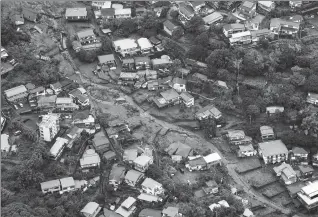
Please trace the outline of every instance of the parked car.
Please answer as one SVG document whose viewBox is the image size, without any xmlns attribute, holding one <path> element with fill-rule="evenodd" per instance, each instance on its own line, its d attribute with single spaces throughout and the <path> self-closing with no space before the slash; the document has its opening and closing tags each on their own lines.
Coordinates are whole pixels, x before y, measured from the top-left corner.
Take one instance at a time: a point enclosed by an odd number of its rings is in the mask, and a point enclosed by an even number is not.
<svg viewBox="0 0 318 217">
<path fill-rule="evenodd" d="M 19 103 L 20 107 L 23 108 L 23 104 L 21 103 Z"/>
<path fill-rule="evenodd" d="M 18 106 L 14 104 L 14 107 L 17 111 L 19 109 Z"/>
<path fill-rule="evenodd" d="M 14 136 L 18 136 L 21 135 L 22 132 L 19 130 L 15 131 L 13 134 Z"/>
<path fill-rule="evenodd" d="M 185 172 L 183 168 L 179 168 L 179 170 L 183 175 L 184 173 Z"/>
<path fill-rule="evenodd" d="M 37 105 L 34 103 L 30 103 L 31 108 L 32 107 L 36 107 Z"/>
</svg>

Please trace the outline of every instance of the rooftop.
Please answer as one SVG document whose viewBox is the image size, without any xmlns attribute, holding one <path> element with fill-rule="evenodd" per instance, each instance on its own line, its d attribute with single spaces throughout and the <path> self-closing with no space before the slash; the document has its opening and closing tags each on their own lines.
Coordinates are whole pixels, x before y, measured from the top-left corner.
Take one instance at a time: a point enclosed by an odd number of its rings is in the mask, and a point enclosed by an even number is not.
<svg viewBox="0 0 318 217">
<path fill-rule="evenodd" d="M 162 210 L 162 214 L 164 214 L 169 217 L 175 217 L 179 212 L 179 208 L 177 207 L 170 207 L 172 206 L 165 208 Z"/>
<path fill-rule="evenodd" d="M 157 196 L 149 194 L 143 193 L 142 193 L 137 197 L 139 200 L 143 200 L 149 202 L 158 202 L 160 198 Z"/>
<path fill-rule="evenodd" d="M 238 23 L 235 23 L 231 24 L 227 24 L 223 26 L 223 29 L 227 31 L 232 30 L 245 29 L 245 25 L 243 24 Z"/>
<path fill-rule="evenodd" d="M 134 39 L 126 38 L 128 39 L 123 39 L 117 40 L 113 42 L 116 49 L 118 47 L 123 50 L 135 48 L 139 47 L 138 46 L 135 40 Z"/>
<path fill-rule="evenodd" d="M 208 155 L 203 157 L 203 158 L 206 162 L 206 163 L 210 164 L 209 163 L 220 161 L 221 159 L 220 155 L 217 153 L 212 153 Z"/>
<path fill-rule="evenodd" d="M 101 160 L 100 161 L 100 156 L 94 151 L 96 150 L 90 149 L 89 149 L 85 151 L 81 159 L 80 158 L 80 163 L 81 167 L 88 165 L 95 164 L 99 164 Z"/>
<path fill-rule="evenodd" d="M 134 163 L 138 165 L 145 166 L 151 161 L 151 158 L 150 157 L 145 155 L 142 155 L 138 157 L 134 160 Z"/>
<path fill-rule="evenodd" d="M 58 179 L 54 180 L 52 180 L 44 182 L 41 183 L 40 186 L 41 184 L 41 188 L 42 190 L 46 189 L 49 189 L 57 187 L 61 186 L 60 185 L 60 180 Z"/>
<path fill-rule="evenodd" d="M 95 36 L 95 33 L 94 33 L 93 29 L 87 29 L 77 32 L 77 35 L 80 41 L 83 37 L 84 38 L 94 36 Z"/>
<path fill-rule="evenodd" d="M 4 92 L 5 94 L 8 98 L 22 93 L 27 92 L 27 87 L 26 89 L 25 85 L 19 85 L 21 86 L 17 86 L 13 88 L 5 90 Z"/>
<path fill-rule="evenodd" d="M 298 147 L 293 147 L 292 152 L 295 154 L 301 154 L 308 155 L 308 153 L 304 148 Z"/>
<path fill-rule="evenodd" d="M 166 20 L 163 24 L 165 27 L 171 31 L 172 31 L 179 26 L 175 24 L 169 20 Z"/>
<path fill-rule="evenodd" d="M 264 135 L 274 134 L 273 128 L 269 126 L 261 126 L 260 129 L 261 134 Z"/>
<path fill-rule="evenodd" d="M 90 214 L 90 215 L 94 214 L 95 211 L 100 207 L 98 203 L 94 202 L 90 202 L 88 203 L 87 203 L 83 209 L 82 208 L 81 213 L 83 213 Z"/>
<path fill-rule="evenodd" d="M 126 170 L 125 167 L 117 165 L 116 163 L 115 165 L 113 165 L 112 169 L 109 176 L 109 180 L 114 180 L 119 181 L 120 179 L 124 178 L 124 174 Z"/>
<path fill-rule="evenodd" d="M 275 2 L 271 1 L 258 1 L 258 4 L 264 5 L 266 7 L 271 7 L 271 5 Z"/>
<path fill-rule="evenodd" d="M 245 152 L 254 151 L 254 148 L 252 144 L 247 144 L 249 145 L 240 145 L 239 148 L 241 152 Z"/>
<path fill-rule="evenodd" d="M 69 140 L 64 138 L 58 137 L 57 136 L 55 143 L 53 145 L 50 150 L 50 154 L 54 156 L 57 156 L 63 146 L 69 142 Z"/>
<path fill-rule="evenodd" d="M 288 151 L 284 143 L 280 140 L 273 140 L 275 141 L 271 141 L 260 143 L 259 142 L 259 147 L 263 155 L 267 157 L 268 156 L 283 154 L 288 154 Z"/>
<path fill-rule="evenodd" d="M 57 114 L 49 114 L 42 116 L 42 121 L 39 125 L 39 127 L 50 127 L 56 124 L 59 119 L 60 116 Z"/>
<path fill-rule="evenodd" d="M 121 205 L 123 207 L 127 209 L 129 209 L 136 201 L 136 199 L 132 197 L 128 197 Z"/>
<path fill-rule="evenodd" d="M 124 152 L 124 156 L 123 158 L 128 161 L 134 161 L 137 157 L 138 153 L 137 149 L 125 149 Z"/>
<path fill-rule="evenodd" d="M 140 172 L 135 170 L 129 170 L 126 175 L 125 178 L 127 180 L 134 182 L 138 181 L 141 176 L 143 176 L 143 173 Z"/>
<path fill-rule="evenodd" d="M 192 99 L 194 99 L 194 97 L 190 94 L 187 92 L 183 92 L 180 94 L 180 98 L 181 98 L 186 102 Z"/>
<path fill-rule="evenodd" d="M 306 186 L 302 188 L 302 190 L 306 195 L 310 197 L 314 197 L 314 196 L 318 195 L 318 181 L 314 181 L 316 182 L 311 182 Z"/>
<path fill-rule="evenodd" d="M 161 210 L 158 210 L 146 208 L 146 209 L 141 210 L 140 214 L 139 212 L 139 217 L 161 217 Z"/>
<path fill-rule="evenodd" d="M 104 16 L 109 17 L 109 16 L 113 17 L 115 14 L 115 9 L 113 8 L 102 8 L 101 11 L 101 15 Z"/>
<path fill-rule="evenodd" d="M 161 96 L 167 101 L 173 100 L 178 98 L 179 96 L 179 95 L 174 89 L 170 89 L 168 90 L 167 90 L 163 92 L 160 93 Z"/>
<path fill-rule="evenodd" d="M 223 19 L 222 13 L 221 15 L 219 12 L 215 12 L 205 17 L 203 17 L 203 21 L 206 23 L 210 23 L 208 24 L 216 22 L 219 20 Z"/>
<path fill-rule="evenodd" d="M 60 179 L 61 187 L 64 188 L 75 186 L 75 183 L 73 177 L 68 177 Z"/>
<path fill-rule="evenodd" d="M 245 132 L 242 130 L 229 130 L 228 133 L 229 138 L 236 137 L 245 137 Z"/>
<path fill-rule="evenodd" d="M 186 80 L 178 77 L 174 77 L 176 78 L 173 78 L 172 83 L 175 84 L 181 84 L 185 85 L 186 84 Z"/>
<path fill-rule="evenodd" d="M 73 103 L 73 99 L 69 97 L 57 97 L 56 100 L 56 104 L 68 104 Z"/>
<path fill-rule="evenodd" d="M 151 188 L 150 189 L 158 187 L 162 187 L 162 184 L 150 178 L 147 178 L 143 181 L 142 186 L 143 186 L 147 188 Z"/>
<path fill-rule="evenodd" d="M 150 41 L 146 38 L 141 38 L 137 40 L 138 43 L 141 49 L 148 49 L 153 47 L 153 46 Z"/>
<path fill-rule="evenodd" d="M 115 58 L 113 54 L 110 54 L 106 55 L 98 56 L 98 59 L 99 63 L 104 64 L 102 63 L 106 63 L 110 61 L 115 61 Z"/>
<path fill-rule="evenodd" d="M 128 15 L 129 14 L 130 16 L 131 12 L 131 8 L 124 8 L 122 9 L 115 9 L 115 16 L 118 15 L 116 16 L 121 15 Z"/>
<path fill-rule="evenodd" d="M 276 172 L 275 173 L 279 174 L 280 173 L 284 173 L 286 177 L 291 177 L 296 176 L 296 173 L 290 165 L 283 162 L 280 166 L 275 167 L 272 169 Z"/>
<path fill-rule="evenodd" d="M 309 173 L 314 172 L 314 170 L 312 166 L 308 165 L 299 165 L 298 168 L 301 173 L 306 174 L 304 173 Z"/>
<path fill-rule="evenodd" d="M 87 16 L 87 9 L 85 8 L 67 8 L 66 11 L 65 16 L 68 17 L 72 17 Z"/>
</svg>

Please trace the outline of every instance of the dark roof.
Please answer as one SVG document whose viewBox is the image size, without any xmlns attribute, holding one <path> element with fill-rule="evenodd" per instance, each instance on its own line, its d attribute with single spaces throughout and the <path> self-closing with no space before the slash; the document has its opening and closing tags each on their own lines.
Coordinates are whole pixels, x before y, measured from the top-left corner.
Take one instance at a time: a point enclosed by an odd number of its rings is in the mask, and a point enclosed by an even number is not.
<svg viewBox="0 0 318 217">
<path fill-rule="evenodd" d="M 41 86 L 39 87 L 38 87 L 29 91 L 30 95 L 31 94 L 39 92 L 43 91 L 46 89 L 42 86 Z"/>
<path fill-rule="evenodd" d="M 171 31 L 175 30 L 178 26 L 173 23 L 169 20 L 166 20 L 163 24 L 165 27 Z"/>
<path fill-rule="evenodd" d="M 24 22 L 24 18 L 22 14 L 20 15 L 21 14 L 17 14 L 12 17 L 12 21 L 15 21 L 13 22 L 17 21 Z"/>
<path fill-rule="evenodd" d="M 194 166 L 198 166 L 202 165 L 202 166 L 206 165 L 206 162 L 203 157 L 198 157 L 200 158 L 197 158 L 193 160 L 191 160 L 190 159 L 189 164 L 192 168 Z"/>
<path fill-rule="evenodd" d="M 22 13 L 24 18 L 26 18 L 28 20 L 32 21 L 36 21 L 37 16 L 37 12 L 33 10 L 27 8 L 23 8 Z"/>
<path fill-rule="evenodd" d="M 192 7 L 182 2 L 182 3 L 179 4 L 179 9 L 180 13 L 184 14 L 185 16 L 189 18 L 194 15 L 194 11 Z"/>
<path fill-rule="evenodd" d="M 130 64 L 134 63 L 134 59 L 132 58 L 126 58 L 124 59 L 123 60 L 123 64 Z"/>
<path fill-rule="evenodd" d="M 141 56 L 143 57 L 134 57 L 135 62 L 146 62 L 150 63 L 150 58 L 146 56 Z"/>
<path fill-rule="evenodd" d="M 160 93 L 160 94 L 164 99 L 168 101 L 171 100 L 175 99 L 179 97 L 179 95 L 174 89 L 171 89 L 167 90 L 163 92 Z"/>
<path fill-rule="evenodd" d="M 160 40 L 153 36 L 152 35 L 149 39 L 150 42 L 155 45 L 159 44 L 162 42 Z"/>
<path fill-rule="evenodd" d="M 115 14 L 115 9 L 113 8 L 102 8 L 101 11 L 101 15 L 104 16 L 114 16 Z"/>
</svg>

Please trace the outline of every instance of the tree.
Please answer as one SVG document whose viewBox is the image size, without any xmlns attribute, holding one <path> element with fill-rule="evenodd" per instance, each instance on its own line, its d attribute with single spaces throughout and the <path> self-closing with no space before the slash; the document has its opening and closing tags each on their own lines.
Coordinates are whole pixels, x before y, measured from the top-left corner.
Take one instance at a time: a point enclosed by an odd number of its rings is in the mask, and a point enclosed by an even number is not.
<svg viewBox="0 0 318 217">
<path fill-rule="evenodd" d="M 205 137 L 208 138 L 206 139 L 211 138 L 216 136 L 216 129 L 217 129 L 215 120 L 211 118 L 208 118 L 208 119 L 200 121 L 201 128 L 204 129 Z"/>
<path fill-rule="evenodd" d="M 207 57 L 207 49 L 204 47 L 200 45 L 192 45 L 188 51 L 187 54 L 188 57 L 195 60 L 202 61 L 206 59 Z"/>
<path fill-rule="evenodd" d="M 304 85 L 306 80 L 305 76 L 302 75 L 297 73 L 297 74 L 292 75 L 290 79 L 291 84 L 292 84 L 297 87 L 300 86 Z"/>
<path fill-rule="evenodd" d="M 205 32 L 204 32 L 197 36 L 194 41 L 195 41 L 195 43 L 204 47 L 210 46 L 209 45 L 209 35 L 207 31 Z"/>
<path fill-rule="evenodd" d="M 310 63 L 310 69 L 311 69 L 315 72 L 317 72 L 318 70 L 318 59 L 313 59 Z"/>
<path fill-rule="evenodd" d="M 14 202 L 4 207 L 2 207 L 1 214 L 1 216 L 6 217 L 39 217 L 42 215 L 39 215 L 29 206 L 25 204 L 18 202 Z"/>
<path fill-rule="evenodd" d="M 101 38 L 101 42 L 102 44 L 101 51 L 107 53 L 111 53 L 113 49 L 112 48 L 112 41 L 108 36 L 104 36 L 102 37 Z"/>
<path fill-rule="evenodd" d="M 254 49 L 250 49 L 244 56 L 243 61 L 244 73 L 248 75 L 257 76 L 262 74 L 263 73 L 264 65 L 264 59 L 262 55 L 256 50 Z"/>
<path fill-rule="evenodd" d="M 130 19 L 126 19 L 124 20 L 123 20 L 121 25 L 120 26 L 119 30 L 121 31 L 123 36 L 126 37 L 127 37 L 133 33 L 134 33 L 138 30 L 138 26 L 137 25 L 134 21 L 135 20 Z"/>
<path fill-rule="evenodd" d="M 315 67 L 317 66 L 312 65 L 311 60 L 312 59 L 306 56 L 297 56 L 295 59 L 295 61 L 296 65 L 297 65 L 302 68 L 308 68 L 310 67 L 311 69 L 311 66 Z"/>
<path fill-rule="evenodd" d="M 2 20 L 1 31 L 1 45 L 4 46 L 8 45 L 9 43 L 16 44 L 20 41 L 30 42 L 30 37 L 29 35 L 24 33 L 18 32 L 17 33 L 15 25 L 11 20 L 9 16 Z"/>
<path fill-rule="evenodd" d="M 261 37 L 259 40 L 259 45 L 264 49 L 268 49 L 269 47 L 269 43 L 268 39 L 264 38 L 266 37 Z"/>
<path fill-rule="evenodd" d="M 249 105 L 246 110 L 247 115 L 248 115 L 250 119 L 251 121 L 253 117 L 254 118 L 258 115 L 260 114 L 260 108 L 256 105 Z"/>
<path fill-rule="evenodd" d="M 177 19 L 178 15 L 179 17 L 179 12 L 177 10 L 172 10 L 170 13 L 170 15 L 173 19 Z"/>
<path fill-rule="evenodd" d="M 180 38 L 181 38 L 184 33 L 184 31 L 182 27 L 180 26 L 178 26 L 173 32 L 172 34 L 172 38 L 176 40 Z"/>
<path fill-rule="evenodd" d="M 231 54 L 230 50 L 226 49 L 217 49 L 213 51 L 212 51 L 210 55 L 207 57 L 206 61 L 209 66 L 209 67 L 218 69 L 222 68 L 223 69 L 227 69 L 231 68 L 232 64 L 231 59 Z"/>
<path fill-rule="evenodd" d="M 170 9 L 170 7 L 169 6 L 165 6 L 164 8 L 163 6 L 160 16 L 160 18 L 166 18 L 168 13 Z"/>
<path fill-rule="evenodd" d="M 318 92 L 318 75 L 313 75 L 309 76 L 305 83 L 305 87 L 307 91 L 312 92 Z"/>
<path fill-rule="evenodd" d="M 147 177 L 149 177 L 155 180 L 158 180 L 161 176 L 162 178 L 163 172 L 157 165 L 153 164 L 151 164 L 146 172 Z"/>
<path fill-rule="evenodd" d="M 173 40 L 168 38 L 164 38 L 162 42 L 162 44 L 168 54 L 175 58 L 182 59 L 184 58 L 186 52 L 184 48 L 179 44 Z"/>
<path fill-rule="evenodd" d="M 187 32 L 193 33 L 197 33 L 200 26 L 204 25 L 205 24 L 202 18 L 202 17 L 199 16 L 195 16 L 193 17 L 185 24 L 185 28 Z"/>
<path fill-rule="evenodd" d="M 96 52 L 92 50 L 87 51 L 82 49 L 83 50 L 80 50 L 77 54 L 77 55 L 80 60 L 80 61 L 90 63 L 94 62 L 96 60 L 97 56 Z"/>
</svg>

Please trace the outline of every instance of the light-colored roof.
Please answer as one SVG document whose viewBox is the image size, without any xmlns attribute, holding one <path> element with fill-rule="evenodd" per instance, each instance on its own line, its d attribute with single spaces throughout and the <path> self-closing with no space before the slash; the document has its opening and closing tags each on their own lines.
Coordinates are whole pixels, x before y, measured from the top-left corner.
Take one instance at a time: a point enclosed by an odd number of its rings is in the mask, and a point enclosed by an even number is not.
<svg viewBox="0 0 318 217">
<path fill-rule="evenodd" d="M 311 98 L 315 98 L 313 99 L 318 100 L 318 94 L 316 93 L 308 92 L 308 97 Z"/>
<path fill-rule="evenodd" d="M 134 163 L 138 165 L 145 166 L 151 161 L 151 158 L 150 157 L 145 155 L 142 155 L 138 157 L 134 160 Z"/>
<path fill-rule="evenodd" d="M 245 7 L 250 9 L 256 4 L 254 2 L 250 1 L 243 1 L 242 5 L 240 6 Z"/>
<path fill-rule="evenodd" d="M 61 186 L 60 185 L 60 180 L 58 179 L 54 180 L 52 180 L 44 182 L 43 182 L 39 185 L 41 185 L 41 188 L 42 190 L 49 189 L 57 187 Z"/>
<path fill-rule="evenodd" d="M 51 146 L 50 153 L 51 155 L 56 156 L 59 152 L 62 147 L 69 142 L 67 139 L 59 137 L 57 137 L 55 142 L 52 147 Z"/>
<path fill-rule="evenodd" d="M 162 214 L 164 214 L 168 216 L 169 217 L 175 217 L 179 212 L 179 208 L 177 207 L 170 207 L 172 206 L 168 207 L 162 210 Z"/>
<path fill-rule="evenodd" d="M 115 9 L 115 16 L 118 15 L 131 15 L 131 8 L 125 8 L 121 9 Z"/>
<path fill-rule="evenodd" d="M 110 143 L 109 142 L 109 141 L 103 132 L 102 131 L 97 133 L 94 136 L 93 141 L 95 145 L 96 147 L 97 145 L 97 147 L 102 145 Z"/>
<path fill-rule="evenodd" d="M 266 7 L 271 7 L 271 5 L 275 2 L 271 1 L 258 1 L 258 4 L 264 5 Z"/>
<path fill-rule="evenodd" d="M 188 101 L 194 99 L 194 97 L 190 94 L 187 92 L 182 92 L 180 95 L 180 96 L 183 100 L 187 102 Z"/>
<path fill-rule="evenodd" d="M 143 173 L 140 172 L 135 170 L 129 170 L 126 175 L 125 178 L 127 180 L 134 182 L 138 181 L 138 180 L 142 175 L 143 177 Z"/>
<path fill-rule="evenodd" d="M 308 154 L 308 153 L 304 148 L 298 147 L 293 147 L 292 152 L 295 154 Z"/>
<path fill-rule="evenodd" d="M 98 56 L 98 60 L 101 64 L 106 63 L 110 61 L 115 61 L 115 58 L 113 54 L 110 54 L 106 55 Z"/>
<path fill-rule="evenodd" d="M 57 97 L 56 100 L 56 104 L 66 104 L 73 103 L 73 99 L 69 97 Z"/>
<path fill-rule="evenodd" d="M 153 65 L 158 65 L 167 64 L 171 63 L 171 60 L 163 58 L 154 58 L 156 59 L 152 59 L 151 61 Z"/>
<path fill-rule="evenodd" d="M 43 86 L 39 86 L 39 87 L 33 89 L 28 92 L 31 94 L 39 92 L 45 91 L 45 88 Z"/>
<path fill-rule="evenodd" d="M 172 22 L 170 20 L 166 20 L 163 24 L 168 30 L 173 31 L 176 27 L 177 29 L 178 25 L 176 25 Z"/>
<path fill-rule="evenodd" d="M 314 171 L 314 170 L 312 166 L 308 165 L 299 165 L 298 168 L 301 173 L 315 172 Z"/>
<path fill-rule="evenodd" d="M 222 200 L 217 203 L 225 207 L 229 207 L 229 205 L 227 201 L 223 200 Z"/>
<path fill-rule="evenodd" d="M 151 188 L 150 189 L 158 187 L 162 187 L 162 184 L 150 178 L 146 178 L 141 185 L 147 188 Z"/>
<path fill-rule="evenodd" d="M 8 152 L 10 150 L 9 139 L 9 135 L 7 134 L 1 134 L 1 150 L 4 151 Z"/>
<path fill-rule="evenodd" d="M 300 25 L 300 23 L 296 22 L 295 22 L 284 20 L 280 18 L 272 18 L 270 24 L 270 28 L 277 28 L 282 25 L 285 25 L 292 26 L 298 29 Z"/>
<path fill-rule="evenodd" d="M 50 127 L 56 124 L 56 123 L 60 116 L 59 114 L 55 114 L 51 113 L 53 114 L 49 114 L 42 116 L 42 121 L 39 125 L 39 127 Z"/>
<path fill-rule="evenodd" d="M 250 31 L 246 31 L 244 32 L 240 32 L 232 34 L 232 38 L 231 39 L 239 38 L 242 37 L 251 35 L 251 32 Z"/>
<path fill-rule="evenodd" d="M 137 149 L 128 149 L 124 150 L 124 159 L 130 161 L 134 161 L 137 157 L 138 153 Z"/>
<path fill-rule="evenodd" d="M 142 193 L 137 197 L 139 200 L 143 200 L 149 202 L 155 202 L 159 201 L 159 197 L 157 196 L 144 193 Z"/>
<path fill-rule="evenodd" d="M 160 93 L 160 94 L 164 99 L 168 101 L 171 100 L 175 99 L 179 97 L 179 95 L 174 89 L 171 89 L 167 90 L 163 92 Z"/>
<path fill-rule="evenodd" d="M 124 174 L 126 170 L 125 167 L 116 165 L 113 165 L 112 169 L 109 176 L 109 180 L 114 180 L 118 181 L 125 176 L 124 175 Z"/>
<path fill-rule="evenodd" d="M 87 9 L 85 8 L 67 8 L 66 11 L 65 16 L 68 17 L 74 17 L 83 16 L 87 16 Z"/>
<path fill-rule="evenodd" d="M 186 84 L 186 80 L 178 77 L 174 77 L 176 78 L 173 78 L 172 83 L 175 84 L 181 84 L 185 85 Z"/>
<path fill-rule="evenodd" d="M 91 202 L 87 203 L 83 209 L 82 208 L 81 213 L 89 214 L 90 215 L 94 214 L 95 211 L 99 208 L 99 204 L 95 202 Z"/>
<path fill-rule="evenodd" d="M 260 129 L 261 134 L 264 135 L 269 135 L 270 133 L 270 135 L 274 134 L 273 128 L 269 126 L 261 126 Z"/>
<path fill-rule="evenodd" d="M 209 105 L 207 106 L 206 106 L 200 109 L 196 114 L 198 116 L 203 115 L 207 116 L 211 115 L 215 117 L 217 117 L 221 115 L 221 112 L 213 105 Z"/>
<path fill-rule="evenodd" d="M 316 182 L 313 182 L 302 188 L 302 191 L 307 195 L 310 197 L 312 197 L 316 195 L 318 195 L 318 181 L 314 181 Z"/>
<path fill-rule="evenodd" d="M 239 147 L 240 151 L 245 152 L 254 151 L 253 145 L 251 144 L 247 144 L 249 145 L 239 145 Z"/>
<path fill-rule="evenodd" d="M 73 177 L 68 177 L 60 179 L 61 187 L 64 188 L 68 187 L 75 186 L 75 183 Z"/>
<path fill-rule="evenodd" d="M 245 132 L 242 130 L 229 130 L 228 133 L 229 138 L 236 137 L 245 137 Z"/>
<path fill-rule="evenodd" d="M 94 151 L 96 150 L 90 149 L 89 149 L 85 151 L 81 159 L 80 160 L 80 165 L 82 166 L 94 164 L 99 164 L 101 160 L 100 161 L 100 156 Z"/>
<path fill-rule="evenodd" d="M 223 26 L 223 29 L 227 31 L 231 30 L 244 29 L 245 29 L 245 25 L 243 24 L 237 23 L 233 23 L 235 24 L 227 24 Z"/>
<path fill-rule="evenodd" d="M 49 96 L 41 96 L 39 97 L 37 102 L 40 107 L 43 103 L 44 104 L 55 103 L 57 98 L 57 95 L 53 95 Z"/>
<path fill-rule="evenodd" d="M 282 106 L 268 106 L 267 108 L 266 106 L 266 111 L 272 114 L 276 113 L 277 112 L 283 112 L 284 111 L 284 107 Z"/>
<path fill-rule="evenodd" d="M 271 141 L 260 143 L 259 142 L 259 147 L 263 155 L 267 157 L 268 156 L 276 155 L 281 154 L 288 154 L 288 151 L 284 143 L 280 140 L 273 140 L 275 141 Z"/>
<path fill-rule="evenodd" d="M 223 19 L 222 13 L 221 15 L 219 12 L 215 12 L 203 18 L 203 21 L 208 24 L 210 24 L 218 21 Z"/>
<path fill-rule="evenodd" d="M 119 3 L 115 4 L 112 4 L 112 8 L 117 9 L 123 9 L 123 5 L 121 4 L 117 4 Z"/>
<path fill-rule="evenodd" d="M 129 209 L 136 201 L 136 199 L 132 197 L 128 197 L 121 205 L 123 207 Z"/>
<path fill-rule="evenodd" d="M 208 155 L 203 157 L 203 158 L 208 164 L 213 162 L 220 161 L 221 159 L 220 155 L 217 153 L 212 153 Z"/>
<path fill-rule="evenodd" d="M 254 215 L 252 211 L 249 209 L 247 207 L 244 211 L 243 216 L 246 217 L 253 217 Z"/>
<path fill-rule="evenodd" d="M 86 37 L 95 36 L 94 31 L 93 33 L 93 29 L 87 29 L 77 32 L 77 35 L 79 39 L 86 38 Z"/>
<path fill-rule="evenodd" d="M 280 166 L 275 167 L 272 169 L 276 172 L 275 173 L 279 174 L 280 173 L 284 173 L 287 178 L 294 176 L 296 176 L 296 173 L 290 165 L 285 163 L 284 161 Z"/>
<path fill-rule="evenodd" d="M 161 217 L 161 210 L 156 210 L 147 208 L 140 211 L 142 212 L 139 213 L 139 217 Z M 142 194 L 138 196 L 138 199 L 141 199 L 139 198 Z"/>
<path fill-rule="evenodd" d="M 148 49 L 153 47 L 153 46 L 150 41 L 146 38 L 141 38 L 137 40 L 138 43 L 141 49 Z"/>
<path fill-rule="evenodd" d="M 8 98 L 22 93 L 27 92 L 27 87 L 26 89 L 25 85 L 19 85 L 21 86 L 17 86 L 15 87 L 4 91 L 5 94 Z"/>
</svg>

